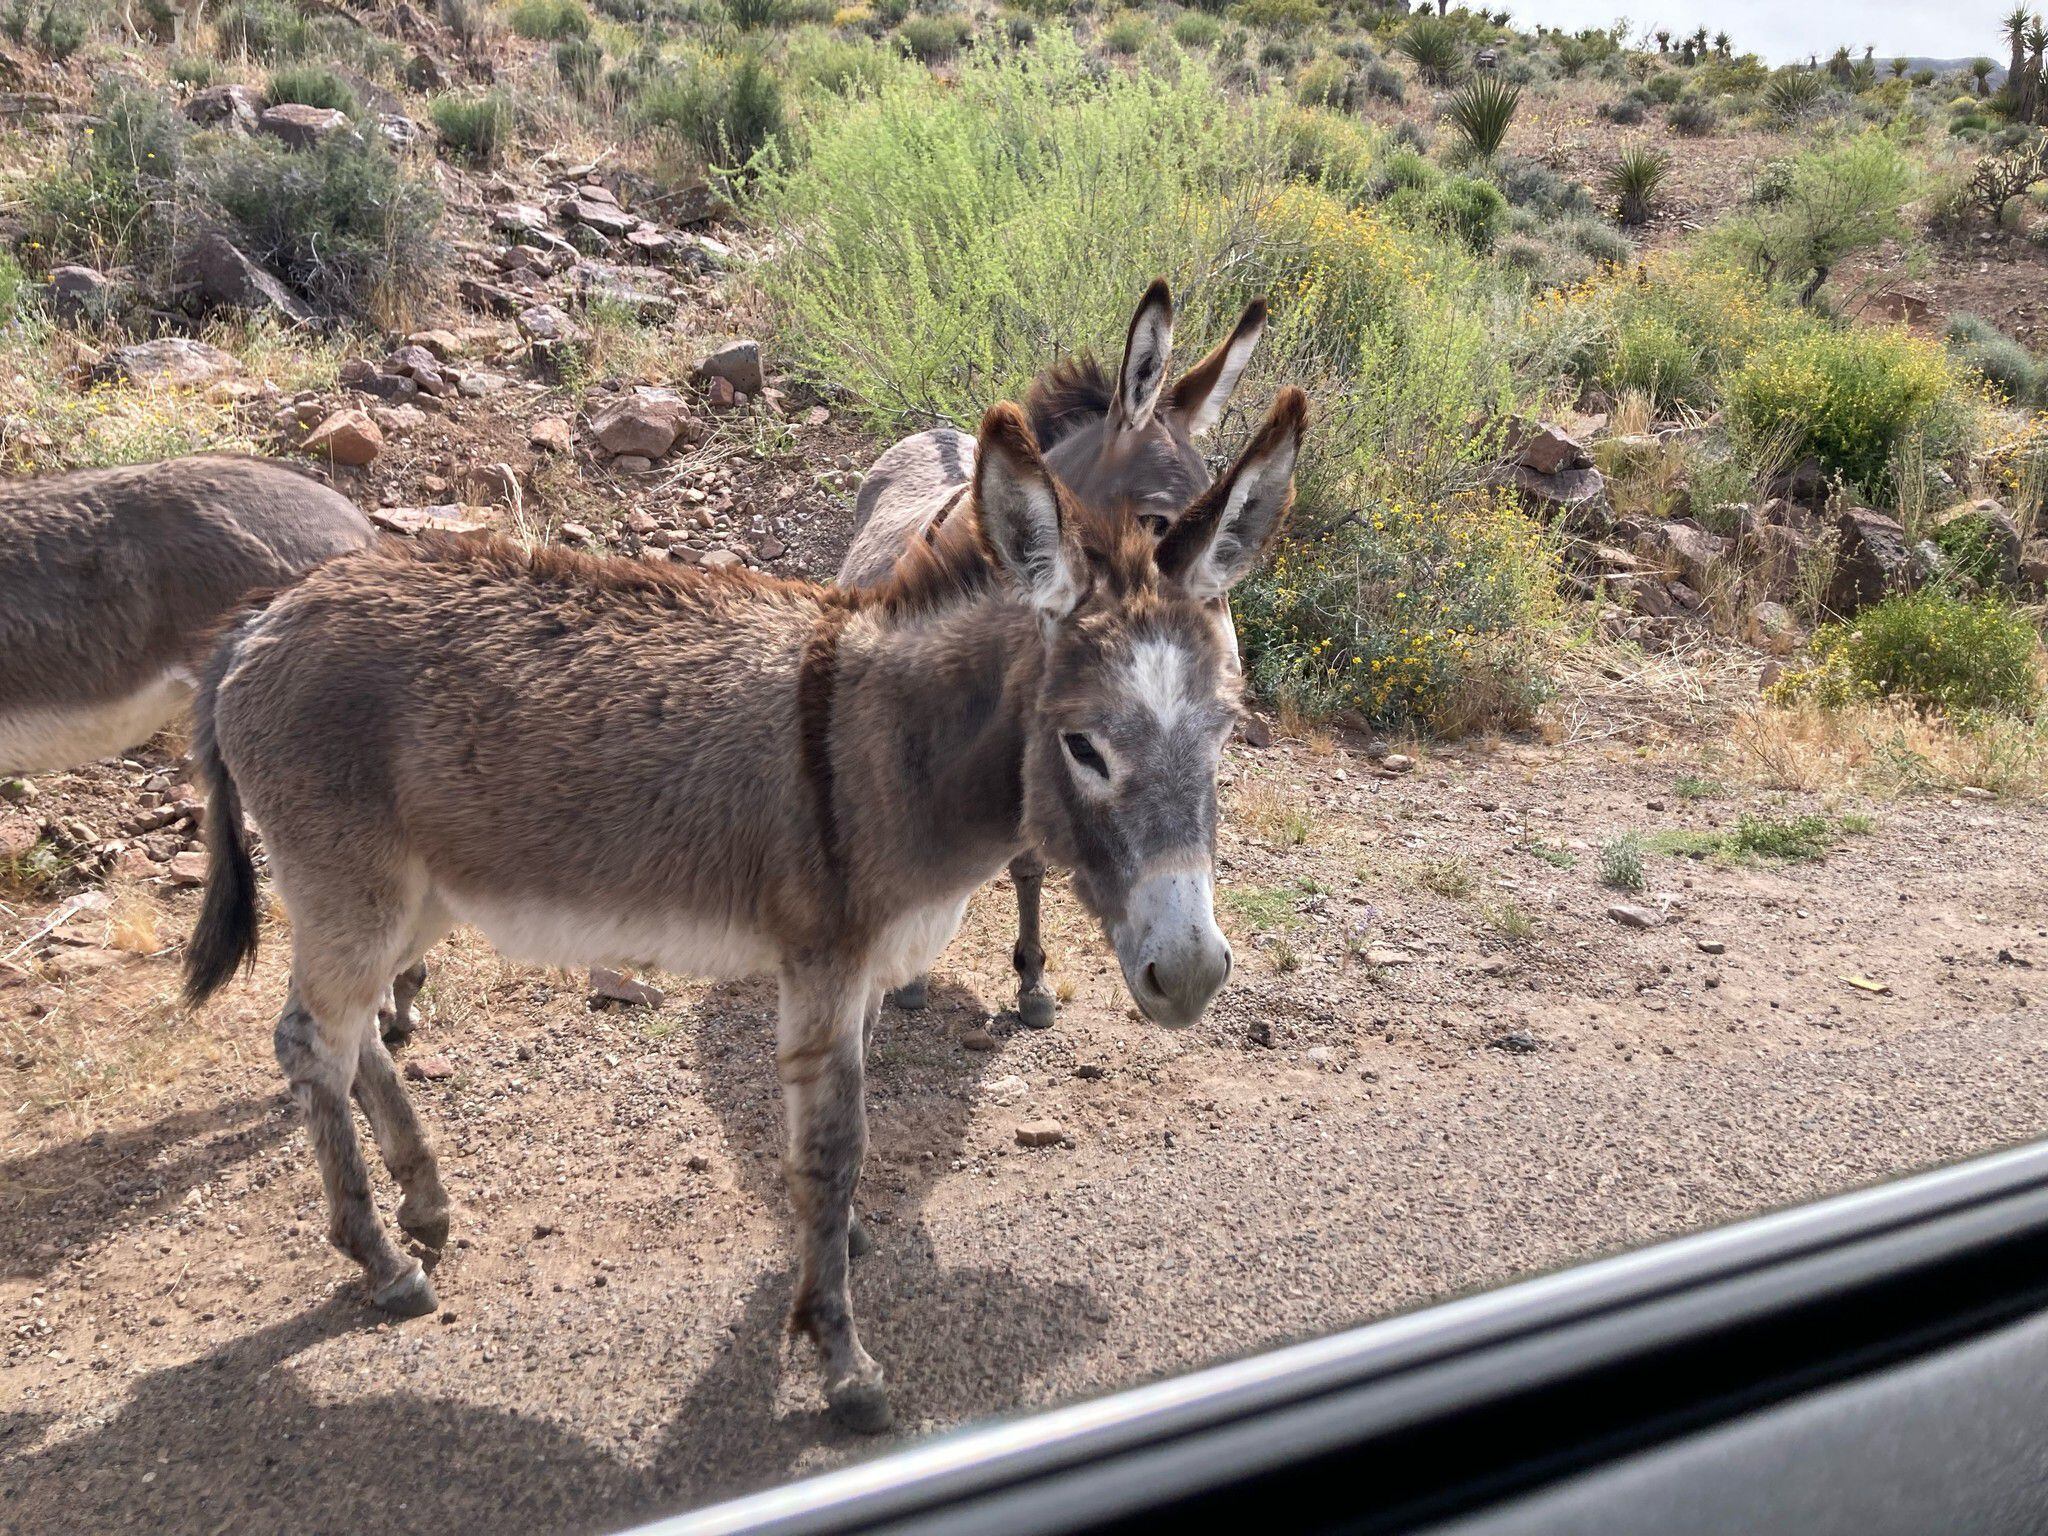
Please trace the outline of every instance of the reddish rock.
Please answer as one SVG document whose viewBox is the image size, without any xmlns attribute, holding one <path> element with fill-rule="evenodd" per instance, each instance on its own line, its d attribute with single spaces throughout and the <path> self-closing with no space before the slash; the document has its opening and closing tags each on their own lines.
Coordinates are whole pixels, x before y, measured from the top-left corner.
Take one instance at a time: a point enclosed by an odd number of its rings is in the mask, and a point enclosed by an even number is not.
<svg viewBox="0 0 2048 1536">
<path fill-rule="evenodd" d="M 573 443 L 571 428 L 567 421 L 557 416 L 537 420 L 530 429 L 529 446 L 540 452 L 566 455 L 572 451 Z"/>
<path fill-rule="evenodd" d="M 373 461 L 384 445 L 382 431 L 366 411 L 355 408 L 347 408 L 330 415 L 306 437 L 300 448 L 308 455 L 327 458 L 338 464 L 354 467 L 366 466 Z"/>
</svg>

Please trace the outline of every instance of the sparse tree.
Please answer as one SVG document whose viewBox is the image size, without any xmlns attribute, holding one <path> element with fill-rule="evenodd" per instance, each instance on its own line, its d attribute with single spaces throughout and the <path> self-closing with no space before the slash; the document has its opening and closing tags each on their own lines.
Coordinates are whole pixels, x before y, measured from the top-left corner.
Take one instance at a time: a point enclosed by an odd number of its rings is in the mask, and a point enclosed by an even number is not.
<svg viewBox="0 0 2048 1536">
<path fill-rule="evenodd" d="M 1890 68 L 1893 78 L 1904 78 L 1910 66 L 1910 60 L 1905 57 L 1896 57 L 1891 60 Z"/>
<path fill-rule="evenodd" d="M 1985 56 L 1978 56 L 1970 61 L 1966 69 L 1975 81 L 1977 95 L 1981 98 L 1988 96 L 1988 76 L 1997 66 L 1995 61 Z"/>
<path fill-rule="evenodd" d="M 2023 5 L 2019 5 L 2006 15 L 2002 25 L 2010 50 L 2007 79 L 2007 88 L 2016 93 L 2025 70 L 2027 53 L 2026 34 L 2032 17 Z"/>
<path fill-rule="evenodd" d="M 2044 52 L 2048 52 L 2048 27 L 2038 15 L 2030 24 L 2024 36 L 2029 53 L 2016 116 L 2022 122 L 2034 122 L 2048 104 L 2048 93 L 2042 92 Z"/>
<path fill-rule="evenodd" d="M 1671 32 L 1666 29 L 1659 29 L 1653 34 L 1657 42 L 1660 53 L 1668 53 L 1670 49 Z"/>
</svg>

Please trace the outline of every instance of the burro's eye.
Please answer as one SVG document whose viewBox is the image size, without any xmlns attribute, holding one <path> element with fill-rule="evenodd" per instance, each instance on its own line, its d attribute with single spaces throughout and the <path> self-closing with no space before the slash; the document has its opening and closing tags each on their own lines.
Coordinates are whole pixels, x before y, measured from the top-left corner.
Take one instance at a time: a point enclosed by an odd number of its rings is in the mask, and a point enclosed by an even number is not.
<svg viewBox="0 0 2048 1536">
<path fill-rule="evenodd" d="M 1108 764 L 1088 736 L 1082 733 L 1064 733 L 1061 738 L 1064 749 L 1076 764 L 1095 773 L 1106 780 L 1110 777 Z"/>
</svg>

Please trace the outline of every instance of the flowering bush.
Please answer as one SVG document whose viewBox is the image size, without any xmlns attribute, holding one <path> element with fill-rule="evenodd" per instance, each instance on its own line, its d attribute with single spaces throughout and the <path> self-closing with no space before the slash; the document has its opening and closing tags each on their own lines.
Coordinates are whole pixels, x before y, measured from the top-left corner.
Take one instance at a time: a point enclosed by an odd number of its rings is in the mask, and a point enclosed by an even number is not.
<svg viewBox="0 0 2048 1536">
<path fill-rule="evenodd" d="M 1908 434 L 1921 434 L 1938 450 L 1955 444 L 1968 429 L 1966 397 L 1952 362 L 1939 346 L 1901 331 L 1815 327 L 1794 332 L 1754 355 L 1728 384 L 1728 412 L 1739 439 L 1752 443 L 1787 439 L 1818 459 L 1824 473 L 1868 490 L 1887 483 L 1891 456 Z"/>
<path fill-rule="evenodd" d="M 1480 492 L 1438 502 L 1387 501 L 1325 529 L 1299 535 L 1239 588 L 1232 605 L 1257 692 L 1315 716 L 1348 710 L 1378 722 L 1412 724 L 1447 734 L 1524 720 L 1544 694 L 1544 632 L 1555 602 L 1556 556 L 1548 537 L 1504 495 Z"/>
<path fill-rule="evenodd" d="M 1815 665 L 1776 684 L 1773 701 L 1787 703 L 1807 698 L 1829 709 L 1883 697 L 1956 712 L 1985 711 L 2022 716 L 2031 714 L 2040 702 L 2039 636 L 2030 618 L 1996 599 L 1962 601 L 1935 589 L 1886 599 L 1857 615 L 1854 621 L 1825 626 L 1812 637 Z"/>
</svg>

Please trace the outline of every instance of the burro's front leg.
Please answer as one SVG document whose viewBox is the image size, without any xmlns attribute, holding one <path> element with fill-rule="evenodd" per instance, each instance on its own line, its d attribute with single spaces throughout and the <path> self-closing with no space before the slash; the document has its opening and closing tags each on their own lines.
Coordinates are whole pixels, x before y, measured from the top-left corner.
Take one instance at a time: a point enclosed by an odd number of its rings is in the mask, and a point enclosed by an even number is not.
<svg viewBox="0 0 2048 1536">
<path fill-rule="evenodd" d="M 849 1290 L 849 1239 L 853 1197 L 867 1145 L 863 1090 L 863 1035 L 870 994 L 864 978 L 828 967 L 788 967 L 782 973 L 777 1055 L 787 1126 L 785 1167 L 798 1225 L 799 1262 L 790 1327 L 811 1337 L 823 1354 L 827 1403 L 837 1420 L 864 1434 L 886 1431 L 893 1421 L 880 1369 L 862 1348 L 854 1325 Z"/>
</svg>

